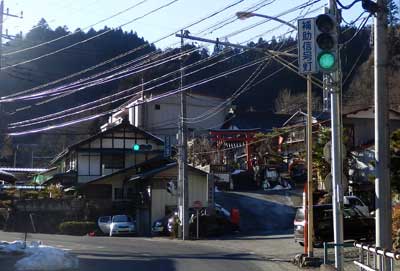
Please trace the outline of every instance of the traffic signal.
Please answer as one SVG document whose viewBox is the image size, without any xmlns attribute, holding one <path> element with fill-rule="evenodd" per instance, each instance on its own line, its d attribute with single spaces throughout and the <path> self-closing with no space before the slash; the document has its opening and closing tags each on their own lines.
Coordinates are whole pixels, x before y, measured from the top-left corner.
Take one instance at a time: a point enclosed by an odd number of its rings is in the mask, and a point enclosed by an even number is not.
<svg viewBox="0 0 400 271">
<path fill-rule="evenodd" d="M 315 34 L 316 56 L 317 66 L 318 70 L 322 72 L 329 73 L 337 70 L 338 66 L 338 46 L 337 23 L 335 17 L 329 14 L 320 14 L 315 20 Z"/>
<path fill-rule="evenodd" d="M 151 151 L 152 149 L 152 145 L 150 144 L 134 144 L 132 148 L 134 152 L 143 151 Z"/>
</svg>

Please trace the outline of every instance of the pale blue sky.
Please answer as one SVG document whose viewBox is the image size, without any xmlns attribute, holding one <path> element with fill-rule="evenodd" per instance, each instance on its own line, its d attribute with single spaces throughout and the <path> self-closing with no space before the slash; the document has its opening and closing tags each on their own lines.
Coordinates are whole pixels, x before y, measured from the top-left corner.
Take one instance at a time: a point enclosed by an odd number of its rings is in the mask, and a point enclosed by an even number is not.
<svg viewBox="0 0 400 271">
<path fill-rule="evenodd" d="M 18 13 L 23 9 L 24 19 L 7 18 L 3 27 L 9 30 L 9 34 L 14 34 L 20 31 L 25 33 L 43 17 L 47 20 L 52 28 L 65 25 L 71 30 L 88 26 L 141 1 L 139 0 L 63 0 L 5 0 L 5 7 L 9 8 L 11 13 Z M 181 0 L 166 8 L 126 26 L 122 29 L 129 31 L 132 30 L 137 32 L 139 36 L 143 36 L 147 40 L 152 42 L 165 35 L 175 31 L 230 4 L 237 2 L 237 0 Z M 103 26 L 116 27 L 170 1 L 171 0 L 149 0 L 134 9 L 99 25 L 95 29 L 103 28 Z M 246 0 L 236 6 L 224 12 L 189 29 L 191 33 L 195 34 L 217 22 L 234 15 L 237 11 L 241 11 L 260 2 L 260 0 Z M 239 20 L 210 34 L 201 36 L 213 39 L 222 38 L 231 33 L 262 20 L 261 18 L 252 18 L 245 20 Z M 271 4 L 260 9 L 257 13 L 276 15 L 290 8 L 306 2 L 306 0 L 277 0 Z M 269 22 L 250 30 L 228 38 L 230 42 L 244 42 L 279 25 L 280 24 Z M 344 12 L 344 17 L 349 21 L 362 12 L 359 2 L 351 11 Z M 270 39 L 273 35 L 277 36 L 287 31 L 289 27 L 281 27 L 277 30 L 261 36 L 265 39 Z M 159 47 L 169 46 L 179 41 L 176 37 L 172 37 L 155 45 Z M 296 11 L 280 18 L 290 20 L 298 16 L 300 11 Z M 328 2 L 328 0 L 323 0 L 310 8 L 313 10 Z M 321 9 L 307 16 L 311 17 L 319 13 Z M 351 2 L 343 0 L 344 3 Z M 309 9 L 306 8 L 303 13 Z"/>
</svg>

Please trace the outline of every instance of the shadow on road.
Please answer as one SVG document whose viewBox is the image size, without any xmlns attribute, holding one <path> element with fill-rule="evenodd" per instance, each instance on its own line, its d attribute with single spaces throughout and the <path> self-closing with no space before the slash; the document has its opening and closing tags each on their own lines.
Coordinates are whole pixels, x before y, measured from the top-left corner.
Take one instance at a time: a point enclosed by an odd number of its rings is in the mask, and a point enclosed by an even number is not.
<svg viewBox="0 0 400 271">
<path fill-rule="evenodd" d="M 143 259 L 121 258 L 121 256 L 115 257 L 109 257 L 105 255 L 97 256 L 91 255 L 90 258 L 79 258 L 79 271 L 101 271 L 99 270 L 132 271 L 132 270 L 139 271 L 157 270 L 168 271 L 175 271 L 176 269 L 173 261 L 166 259 Z"/>
<path fill-rule="evenodd" d="M 263 235 L 267 234 L 276 234 L 289 233 L 293 231 L 293 222 L 295 214 L 295 208 L 293 207 L 264 199 L 257 198 L 241 194 L 221 192 L 215 194 L 216 202 L 228 209 L 235 208 L 239 209 L 241 218 L 240 223 L 240 230 L 242 235 L 248 235 L 250 234 L 255 235 L 259 234 Z"/>
</svg>

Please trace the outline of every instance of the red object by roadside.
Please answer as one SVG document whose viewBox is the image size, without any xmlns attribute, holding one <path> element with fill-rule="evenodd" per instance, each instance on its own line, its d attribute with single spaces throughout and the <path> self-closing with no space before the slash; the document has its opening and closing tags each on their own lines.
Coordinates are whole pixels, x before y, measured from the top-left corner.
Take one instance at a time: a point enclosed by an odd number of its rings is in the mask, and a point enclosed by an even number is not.
<svg viewBox="0 0 400 271">
<path fill-rule="evenodd" d="M 232 208 L 230 213 L 231 217 L 230 216 L 231 220 L 231 223 L 237 225 L 239 225 L 240 221 L 240 214 L 239 209 L 235 208 Z"/>
</svg>

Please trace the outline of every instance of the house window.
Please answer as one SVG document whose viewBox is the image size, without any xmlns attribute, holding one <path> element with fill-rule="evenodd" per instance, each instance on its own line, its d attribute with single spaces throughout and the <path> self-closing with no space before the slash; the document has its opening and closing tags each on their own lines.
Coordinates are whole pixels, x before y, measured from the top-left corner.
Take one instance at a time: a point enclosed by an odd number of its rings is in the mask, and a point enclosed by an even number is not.
<svg viewBox="0 0 400 271">
<path fill-rule="evenodd" d="M 124 155 L 122 154 L 104 154 L 102 158 L 102 162 L 105 169 L 120 169 L 124 168 Z"/>
<path fill-rule="evenodd" d="M 161 108 L 160 104 L 155 104 L 155 110 L 160 110 Z"/>
<path fill-rule="evenodd" d="M 114 188 L 114 199 L 116 200 L 120 199 L 124 199 L 124 189 L 122 188 Z"/>
</svg>

